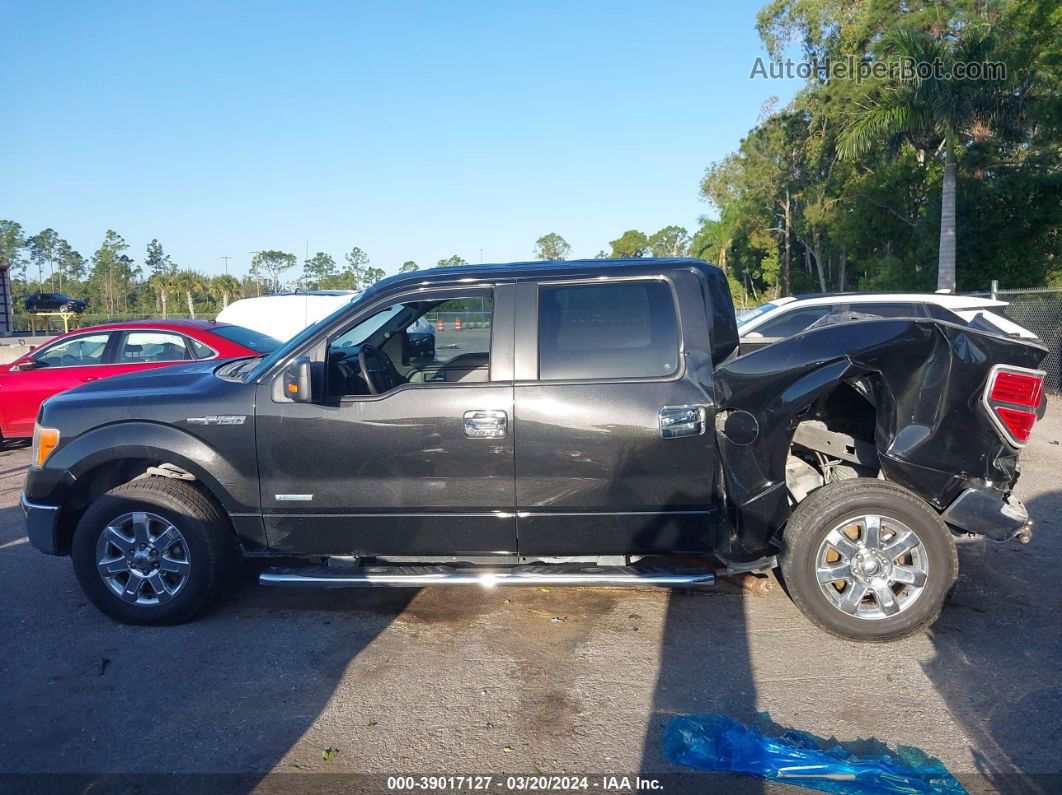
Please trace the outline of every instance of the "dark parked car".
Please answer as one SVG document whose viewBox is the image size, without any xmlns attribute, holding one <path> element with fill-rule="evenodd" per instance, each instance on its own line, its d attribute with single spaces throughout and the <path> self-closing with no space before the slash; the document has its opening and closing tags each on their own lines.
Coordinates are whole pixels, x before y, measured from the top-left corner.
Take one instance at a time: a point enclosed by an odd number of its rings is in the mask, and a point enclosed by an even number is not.
<svg viewBox="0 0 1062 795">
<path fill-rule="evenodd" d="M 62 293 L 50 292 L 44 293 L 38 292 L 27 296 L 24 303 L 26 311 L 30 313 L 53 312 L 71 312 L 81 314 L 87 307 L 87 301 L 73 298 Z"/>
<path fill-rule="evenodd" d="M 793 600 L 816 625 L 842 636 L 883 641 L 905 635 L 935 620 L 958 573 L 953 531 L 1030 540 L 1027 511 L 1012 496 L 1019 452 L 1043 408 L 1042 346 L 924 317 L 833 322 L 741 356 L 732 303 L 723 272 L 701 261 L 639 259 L 446 268 L 387 278 L 268 355 L 225 363 L 195 363 L 92 383 L 47 400 L 39 416 L 23 502 L 32 545 L 49 554 L 69 554 L 84 592 L 105 614 L 129 623 L 164 624 L 187 620 L 208 604 L 241 556 L 278 557 L 285 564 L 261 573 L 261 583 L 298 587 L 568 584 L 689 586 L 713 581 L 719 560 L 729 573 L 780 568 Z M 440 348 L 430 363 L 410 356 L 409 327 L 430 312 L 451 312 L 476 297 L 492 312 L 491 334 L 473 338 L 482 350 Z"/>
</svg>

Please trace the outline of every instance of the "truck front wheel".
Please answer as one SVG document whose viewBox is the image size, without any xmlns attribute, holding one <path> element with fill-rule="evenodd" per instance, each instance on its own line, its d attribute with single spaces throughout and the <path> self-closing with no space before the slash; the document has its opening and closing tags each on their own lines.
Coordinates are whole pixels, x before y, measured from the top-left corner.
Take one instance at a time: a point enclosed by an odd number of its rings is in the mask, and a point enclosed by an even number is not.
<svg viewBox="0 0 1062 795">
<path fill-rule="evenodd" d="M 835 635 L 863 641 L 888 641 L 904 637 L 935 621 L 958 574 L 957 552 L 950 531 L 938 514 L 914 493 L 891 483 L 867 477 L 831 483 L 811 493 L 794 511 L 785 528 L 779 566 L 790 597 L 812 622 Z"/>
<path fill-rule="evenodd" d="M 73 568 L 83 590 L 95 606 L 111 618 L 128 624 L 151 625 L 178 624 L 201 612 L 226 581 L 237 556 L 231 527 L 215 505 L 193 485 L 176 479 L 153 477 L 128 482 L 108 491 L 86 510 L 75 530 L 72 547 Z"/>
</svg>

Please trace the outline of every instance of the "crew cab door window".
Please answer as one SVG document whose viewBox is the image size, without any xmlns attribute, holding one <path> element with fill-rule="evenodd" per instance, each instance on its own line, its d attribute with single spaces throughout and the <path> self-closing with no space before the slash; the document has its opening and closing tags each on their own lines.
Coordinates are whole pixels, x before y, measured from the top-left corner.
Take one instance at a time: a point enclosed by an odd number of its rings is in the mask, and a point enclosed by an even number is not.
<svg viewBox="0 0 1062 795">
<path fill-rule="evenodd" d="M 491 344 L 493 300 L 488 292 L 454 298 L 398 302 L 383 309 L 332 339 L 328 346 L 326 375 L 327 393 L 331 398 L 372 394 L 384 394 L 404 384 L 425 385 L 456 383 L 482 383 L 490 380 Z"/>
<path fill-rule="evenodd" d="M 121 364 L 132 364 L 189 360 L 192 358 L 182 335 L 174 333 L 155 331 L 131 331 L 125 333 L 119 345 L 115 362 Z"/>
<path fill-rule="evenodd" d="M 661 281 L 542 286 L 539 292 L 539 379 L 543 381 L 564 380 L 664 377 L 674 375 L 678 370 L 680 355 L 679 335 L 674 298 L 670 286 Z"/>
</svg>

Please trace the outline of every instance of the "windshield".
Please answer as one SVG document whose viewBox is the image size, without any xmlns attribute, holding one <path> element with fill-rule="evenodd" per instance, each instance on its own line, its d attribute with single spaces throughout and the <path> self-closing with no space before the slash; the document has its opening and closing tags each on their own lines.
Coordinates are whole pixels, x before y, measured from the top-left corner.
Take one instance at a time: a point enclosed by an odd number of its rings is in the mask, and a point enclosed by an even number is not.
<svg viewBox="0 0 1062 795">
<path fill-rule="evenodd" d="M 778 305 L 768 302 L 758 307 L 746 310 L 737 315 L 736 321 L 739 328 L 756 318 L 761 316 L 777 308 Z"/>
<path fill-rule="evenodd" d="M 352 305 L 359 304 L 364 293 L 358 293 L 352 297 L 351 301 L 342 305 L 330 314 L 308 326 L 263 358 L 249 375 L 247 379 L 249 381 L 256 379 L 270 368 L 277 362 L 287 357 L 292 351 L 296 350 L 315 335 L 322 328 L 349 311 Z"/>
</svg>

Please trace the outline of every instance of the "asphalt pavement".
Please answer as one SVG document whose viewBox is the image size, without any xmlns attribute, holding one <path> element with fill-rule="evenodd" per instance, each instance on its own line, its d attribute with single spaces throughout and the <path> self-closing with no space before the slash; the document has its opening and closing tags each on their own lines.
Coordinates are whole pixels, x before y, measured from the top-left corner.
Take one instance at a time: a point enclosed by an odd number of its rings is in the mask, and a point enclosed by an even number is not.
<svg viewBox="0 0 1062 795">
<path fill-rule="evenodd" d="M 1032 545 L 960 542 L 961 577 L 940 621 L 928 632 L 886 646 L 837 640 L 814 629 L 779 589 L 760 597 L 724 585 L 696 593 L 649 589 L 459 589 L 304 591 L 260 588 L 250 564 L 222 601 L 199 620 L 174 628 L 137 628 L 116 624 L 98 613 L 81 594 L 68 559 L 46 557 L 28 546 L 17 501 L 29 455 L 23 443 L 7 443 L 0 461 L 0 774 L 71 773 L 83 778 L 50 780 L 60 789 L 153 787 L 151 773 L 242 773 L 233 790 L 344 787 L 344 774 L 580 774 L 657 777 L 684 772 L 661 757 L 662 728 L 674 715 L 713 711 L 747 722 L 764 710 L 778 724 L 845 740 L 864 738 L 917 747 L 943 760 L 972 791 L 1056 791 L 1062 787 L 1062 595 L 1062 402 L 1054 400 L 1023 456 L 1019 490 L 1037 524 Z M 696 777 L 695 786 L 759 792 L 763 785 L 744 779 Z M 35 788 L 43 779 L 7 778 L 7 786 Z M 374 778 L 368 789 L 387 790 L 387 778 Z"/>
</svg>

